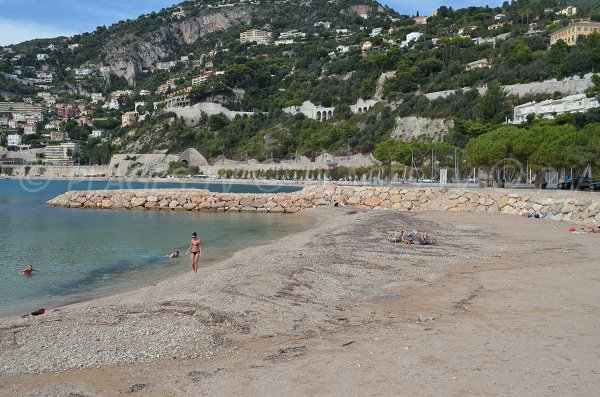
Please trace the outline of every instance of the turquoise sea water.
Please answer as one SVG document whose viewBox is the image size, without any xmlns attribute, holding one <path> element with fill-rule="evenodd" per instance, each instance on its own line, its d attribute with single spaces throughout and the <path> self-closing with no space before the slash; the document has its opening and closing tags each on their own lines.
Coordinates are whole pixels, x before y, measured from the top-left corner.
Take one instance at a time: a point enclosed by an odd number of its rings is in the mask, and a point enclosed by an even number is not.
<svg viewBox="0 0 600 397">
<path fill-rule="evenodd" d="M 305 229 L 311 225 L 305 217 L 280 214 L 150 211 L 122 211 L 56 208 L 44 205 L 46 201 L 67 190 L 134 188 L 205 188 L 212 191 L 257 192 L 292 191 L 299 188 L 249 185 L 162 183 L 158 184 L 99 182 L 0 180 L 0 316 L 29 312 L 43 307 L 48 309 L 59 305 L 149 284 L 173 275 L 191 271 L 189 257 L 170 259 L 164 256 L 178 248 L 183 256 L 189 244 L 192 232 L 196 231 L 205 245 L 199 267 L 209 266 L 243 248 L 272 241 L 285 235 Z M 31 263 L 38 271 L 31 277 L 21 276 L 18 270 Z"/>
</svg>

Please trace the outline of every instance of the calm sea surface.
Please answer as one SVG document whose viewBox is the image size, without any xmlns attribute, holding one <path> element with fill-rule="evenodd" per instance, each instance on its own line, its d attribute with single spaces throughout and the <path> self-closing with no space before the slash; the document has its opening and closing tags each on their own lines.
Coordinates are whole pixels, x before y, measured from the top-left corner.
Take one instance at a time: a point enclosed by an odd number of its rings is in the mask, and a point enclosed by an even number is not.
<svg viewBox="0 0 600 397">
<path fill-rule="evenodd" d="M 189 257 L 171 259 L 164 257 L 177 248 L 184 254 L 193 231 L 197 232 L 204 245 L 203 255 L 200 260 L 200 267 L 216 263 L 242 248 L 272 241 L 284 235 L 307 229 L 312 223 L 304 217 L 275 214 L 151 211 L 121 211 L 59 208 L 45 206 L 46 201 L 68 190 L 135 188 L 204 188 L 213 191 L 246 192 L 270 192 L 299 190 L 295 187 L 218 184 L 142 183 L 0 180 L 0 316 L 29 312 L 42 307 L 48 309 L 59 305 L 149 284 L 173 275 L 191 271 Z M 31 277 L 21 276 L 18 270 L 31 263 L 39 271 Z"/>
</svg>

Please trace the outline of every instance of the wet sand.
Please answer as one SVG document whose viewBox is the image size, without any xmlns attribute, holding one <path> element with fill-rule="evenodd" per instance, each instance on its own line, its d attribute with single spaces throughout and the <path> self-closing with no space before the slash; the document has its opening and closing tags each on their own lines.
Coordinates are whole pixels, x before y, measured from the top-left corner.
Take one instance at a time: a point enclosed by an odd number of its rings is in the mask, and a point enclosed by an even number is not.
<svg viewBox="0 0 600 397">
<path fill-rule="evenodd" d="M 110 396 L 115 395 L 180 396 L 216 395 L 223 396 L 372 396 L 417 395 L 434 396 L 543 395 L 592 396 L 600 386 L 600 341 L 597 336 L 600 325 L 600 272 L 597 267 L 600 235 L 568 233 L 569 223 L 501 215 L 474 213 L 408 213 L 352 210 L 346 207 L 310 211 L 322 219 L 315 228 L 271 244 L 242 251 L 223 263 L 135 291 L 65 307 L 45 318 L 7 319 L 0 321 L 0 395 L 43 396 Z M 409 246 L 386 241 L 388 231 L 409 227 L 430 232 L 440 246 Z"/>
</svg>

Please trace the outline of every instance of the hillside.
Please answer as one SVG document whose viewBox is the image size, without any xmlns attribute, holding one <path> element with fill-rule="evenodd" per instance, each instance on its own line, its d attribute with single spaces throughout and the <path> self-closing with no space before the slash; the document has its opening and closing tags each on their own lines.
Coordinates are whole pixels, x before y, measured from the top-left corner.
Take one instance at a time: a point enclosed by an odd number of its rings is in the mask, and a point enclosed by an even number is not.
<svg viewBox="0 0 600 397">
<path fill-rule="evenodd" d="M 374 1 L 342 0 L 219 3 L 211 1 L 191 1 L 73 37 L 31 41 L 5 49 L 0 60 L 0 94 L 7 99 L 31 98 L 40 102 L 49 95 L 60 104 L 77 107 L 83 104 L 91 122 L 75 122 L 79 112 L 57 115 L 53 106 L 41 123 L 58 119 L 59 128 L 81 144 L 78 162 L 95 162 L 114 152 L 151 152 L 158 149 L 176 153 L 192 145 L 208 158 L 289 158 L 300 154 L 312 157 L 324 150 L 336 153 L 368 153 L 391 134 L 404 139 L 446 139 L 459 146 L 512 116 L 512 107 L 521 103 L 561 96 L 561 91 L 513 96 L 496 87 L 590 73 L 600 62 L 600 34 L 591 34 L 570 47 L 561 42 L 549 47 L 549 34 L 579 18 L 600 19 L 600 7 L 594 2 L 579 2 L 577 16 L 560 15 L 562 1 L 520 1 L 497 8 L 473 7 L 457 10 L 441 6 L 436 15 L 425 18 L 404 16 Z M 246 112 L 238 117 L 198 112 L 196 117 L 182 118 L 172 98 L 183 98 L 202 109 L 222 106 L 229 112 Z M 405 122 L 402 118 L 414 116 L 455 121 L 431 124 L 447 128 L 420 131 L 427 122 Z M 256 28 L 268 35 L 263 42 L 241 42 L 240 34 Z M 430 100 L 422 94 L 464 88 L 445 98 Z M 314 114 L 292 110 L 308 100 L 314 105 Z M 124 112 L 138 111 L 141 117 L 125 124 L 121 119 Z M 26 142 L 43 147 L 45 138 L 28 136 Z M 39 78 L 51 74 L 51 82 L 22 84 Z M 100 130 L 106 142 L 91 138 L 91 130 Z M 593 122 L 598 115 L 591 111 L 583 123 Z M 485 94 L 470 88 L 493 87 Z M 369 105 L 358 106 L 360 97 Z M 36 135 L 43 135 L 40 123 Z"/>
</svg>

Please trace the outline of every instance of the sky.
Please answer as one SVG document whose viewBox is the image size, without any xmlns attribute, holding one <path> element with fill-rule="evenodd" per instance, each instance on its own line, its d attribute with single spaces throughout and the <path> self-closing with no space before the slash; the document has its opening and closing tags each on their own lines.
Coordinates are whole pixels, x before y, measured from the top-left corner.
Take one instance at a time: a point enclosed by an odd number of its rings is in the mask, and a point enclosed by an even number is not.
<svg viewBox="0 0 600 397">
<path fill-rule="evenodd" d="M 137 18 L 139 15 L 159 10 L 179 2 L 175 0 L 0 0 L 0 45 L 9 45 L 36 38 L 50 38 L 60 36 L 69 36 L 80 33 L 94 31 L 97 26 L 104 25 L 108 26 L 120 20 Z M 418 10 L 422 16 L 429 15 L 441 5 L 451 6 L 456 9 L 471 6 L 498 6 L 502 4 L 502 0 L 385 0 L 380 2 L 389 6 L 402 14 L 414 15 Z"/>
</svg>

